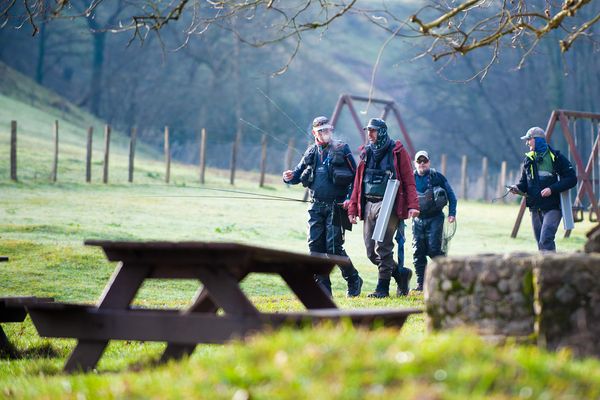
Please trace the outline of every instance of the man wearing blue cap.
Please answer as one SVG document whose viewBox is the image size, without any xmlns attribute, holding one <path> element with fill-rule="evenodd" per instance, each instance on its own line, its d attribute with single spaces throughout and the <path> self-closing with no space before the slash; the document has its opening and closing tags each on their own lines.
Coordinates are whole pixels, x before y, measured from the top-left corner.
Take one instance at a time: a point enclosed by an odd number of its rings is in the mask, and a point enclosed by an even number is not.
<svg viewBox="0 0 600 400">
<path fill-rule="evenodd" d="M 526 153 L 520 180 L 518 184 L 511 186 L 511 192 L 517 194 L 524 194 L 526 198 L 526 205 L 530 209 L 534 234 L 540 251 L 556 251 L 554 239 L 561 217 L 560 193 L 575 186 L 577 182 L 576 174 L 569 160 L 558 151 L 554 150 L 547 144 L 544 129 L 537 127 L 531 127 L 521 139 L 525 141 L 531 152 Z"/>
</svg>

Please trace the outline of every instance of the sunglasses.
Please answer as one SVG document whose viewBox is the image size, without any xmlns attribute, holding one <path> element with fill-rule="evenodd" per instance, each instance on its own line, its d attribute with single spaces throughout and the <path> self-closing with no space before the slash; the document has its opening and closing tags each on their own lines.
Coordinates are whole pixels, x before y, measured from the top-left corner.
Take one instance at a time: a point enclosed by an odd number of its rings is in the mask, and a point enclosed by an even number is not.
<svg viewBox="0 0 600 400">
<path fill-rule="evenodd" d="M 429 162 L 429 160 L 427 159 L 421 159 L 421 158 L 416 161 L 419 164 L 425 164 Z"/>
</svg>

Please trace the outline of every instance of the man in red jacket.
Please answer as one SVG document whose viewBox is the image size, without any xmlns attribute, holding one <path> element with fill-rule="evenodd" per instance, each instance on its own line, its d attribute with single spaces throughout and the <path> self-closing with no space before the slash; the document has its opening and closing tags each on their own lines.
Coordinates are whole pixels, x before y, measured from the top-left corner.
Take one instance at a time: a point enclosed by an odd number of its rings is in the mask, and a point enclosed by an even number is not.
<svg viewBox="0 0 600 400">
<path fill-rule="evenodd" d="M 364 129 L 367 130 L 369 143 L 361 148 L 360 162 L 355 177 L 353 190 L 348 208 L 348 215 L 351 223 L 357 223 L 357 216 L 364 221 L 363 235 L 368 257 L 378 268 L 378 282 L 375 291 L 367 296 L 378 298 L 388 297 L 390 281 L 393 275 L 398 285 L 398 293 L 403 295 L 408 284 L 409 276 L 400 273 L 393 258 L 394 234 L 400 221 L 409 218 L 416 218 L 419 214 L 418 201 L 410 156 L 400 141 L 392 141 L 387 134 L 387 125 L 383 119 L 372 118 Z M 383 242 L 372 241 L 372 236 L 381 207 L 388 179 L 397 179 L 400 183 Z"/>
</svg>

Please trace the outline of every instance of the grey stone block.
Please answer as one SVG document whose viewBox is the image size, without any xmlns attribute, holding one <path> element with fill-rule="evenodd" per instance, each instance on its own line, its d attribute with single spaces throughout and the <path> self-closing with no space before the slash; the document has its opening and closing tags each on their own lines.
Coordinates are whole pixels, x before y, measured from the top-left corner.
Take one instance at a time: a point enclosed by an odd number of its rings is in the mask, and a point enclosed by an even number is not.
<svg viewBox="0 0 600 400">
<path fill-rule="evenodd" d="M 536 298 L 537 324 L 537 332 L 539 344 L 550 349 L 569 347 L 578 355 L 591 355 L 600 356 L 600 289 L 600 254 L 574 253 L 576 254 L 551 254 L 537 260 L 534 270 L 535 281 L 539 292 Z M 594 338 L 591 341 L 585 338 Z"/>
<path fill-rule="evenodd" d="M 472 326 L 482 334 L 527 337 L 534 332 L 533 288 L 532 255 L 519 253 L 506 255 L 486 255 L 435 259 L 428 268 L 425 284 L 425 301 L 428 318 L 428 325 L 432 330 L 445 329 L 462 325 Z"/>
</svg>

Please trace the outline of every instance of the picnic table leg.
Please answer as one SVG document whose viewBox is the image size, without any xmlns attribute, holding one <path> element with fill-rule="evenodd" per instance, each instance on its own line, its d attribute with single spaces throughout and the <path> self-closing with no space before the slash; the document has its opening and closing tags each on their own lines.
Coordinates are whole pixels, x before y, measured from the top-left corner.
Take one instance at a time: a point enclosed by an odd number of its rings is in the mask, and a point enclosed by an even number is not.
<svg viewBox="0 0 600 400">
<path fill-rule="evenodd" d="M 126 309 L 134 298 L 144 280 L 149 274 L 150 268 L 140 265 L 131 265 L 126 268 L 125 263 L 119 263 L 109 282 L 105 288 L 100 300 L 98 307 L 102 309 Z M 108 340 L 79 340 L 75 348 L 66 363 L 64 368 L 65 372 L 88 371 L 95 367 L 105 349 L 108 344 Z"/>
<path fill-rule="evenodd" d="M 226 270 L 216 269 L 211 270 L 203 269 L 196 272 L 207 290 L 210 294 L 211 299 L 228 314 L 241 315 L 257 315 L 260 313 L 240 288 L 239 283 L 245 275 L 241 276 L 235 276 L 229 273 Z"/>
<path fill-rule="evenodd" d="M 185 312 L 203 312 L 216 313 L 220 306 L 226 313 L 233 314 L 258 315 L 258 311 L 239 287 L 239 283 L 247 274 L 243 273 L 237 277 L 221 270 L 199 271 L 201 280 L 204 285 L 199 294 L 194 304 Z M 178 359 L 184 356 L 192 353 L 197 345 L 190 345 L 174 344 L 170 343 L 165 350 L 159 362 L 165 362 L 172 359 Z"/>
<path fill-rule="evenodd" d="M 17 355 L 13 346 L 10 342 L 6 335 L 1 326 L 0 327 L 0 356 L 6 356 L 11 359 L 17 358 Z"/>
<path fill-rule="evenodd" d="M 308 310 L 309 309 L 338 308 L 331 298 L 318 284 L 311 275 L 297 273 L 293 272 L 282 272 L 281 275 L 284 280 Z"/>
<path fill-rule="evenodd" d="M 204 313 L 211 313 L 215 314 L 218 311 L 218 307 L 209 296 L 205 287 L 202 287 L 199 291 L 195 301 L 189 309 L 185 311 L 185 314 L 197 312 Z M 189 356 L 194 350 L 196 346 L 195 344 L 184 344 L 168 343 L 166 348 L 159 361 L 161 363 L 168 362 L 166 361 L 180 359 L 185 356 Z"/>
</svg>

